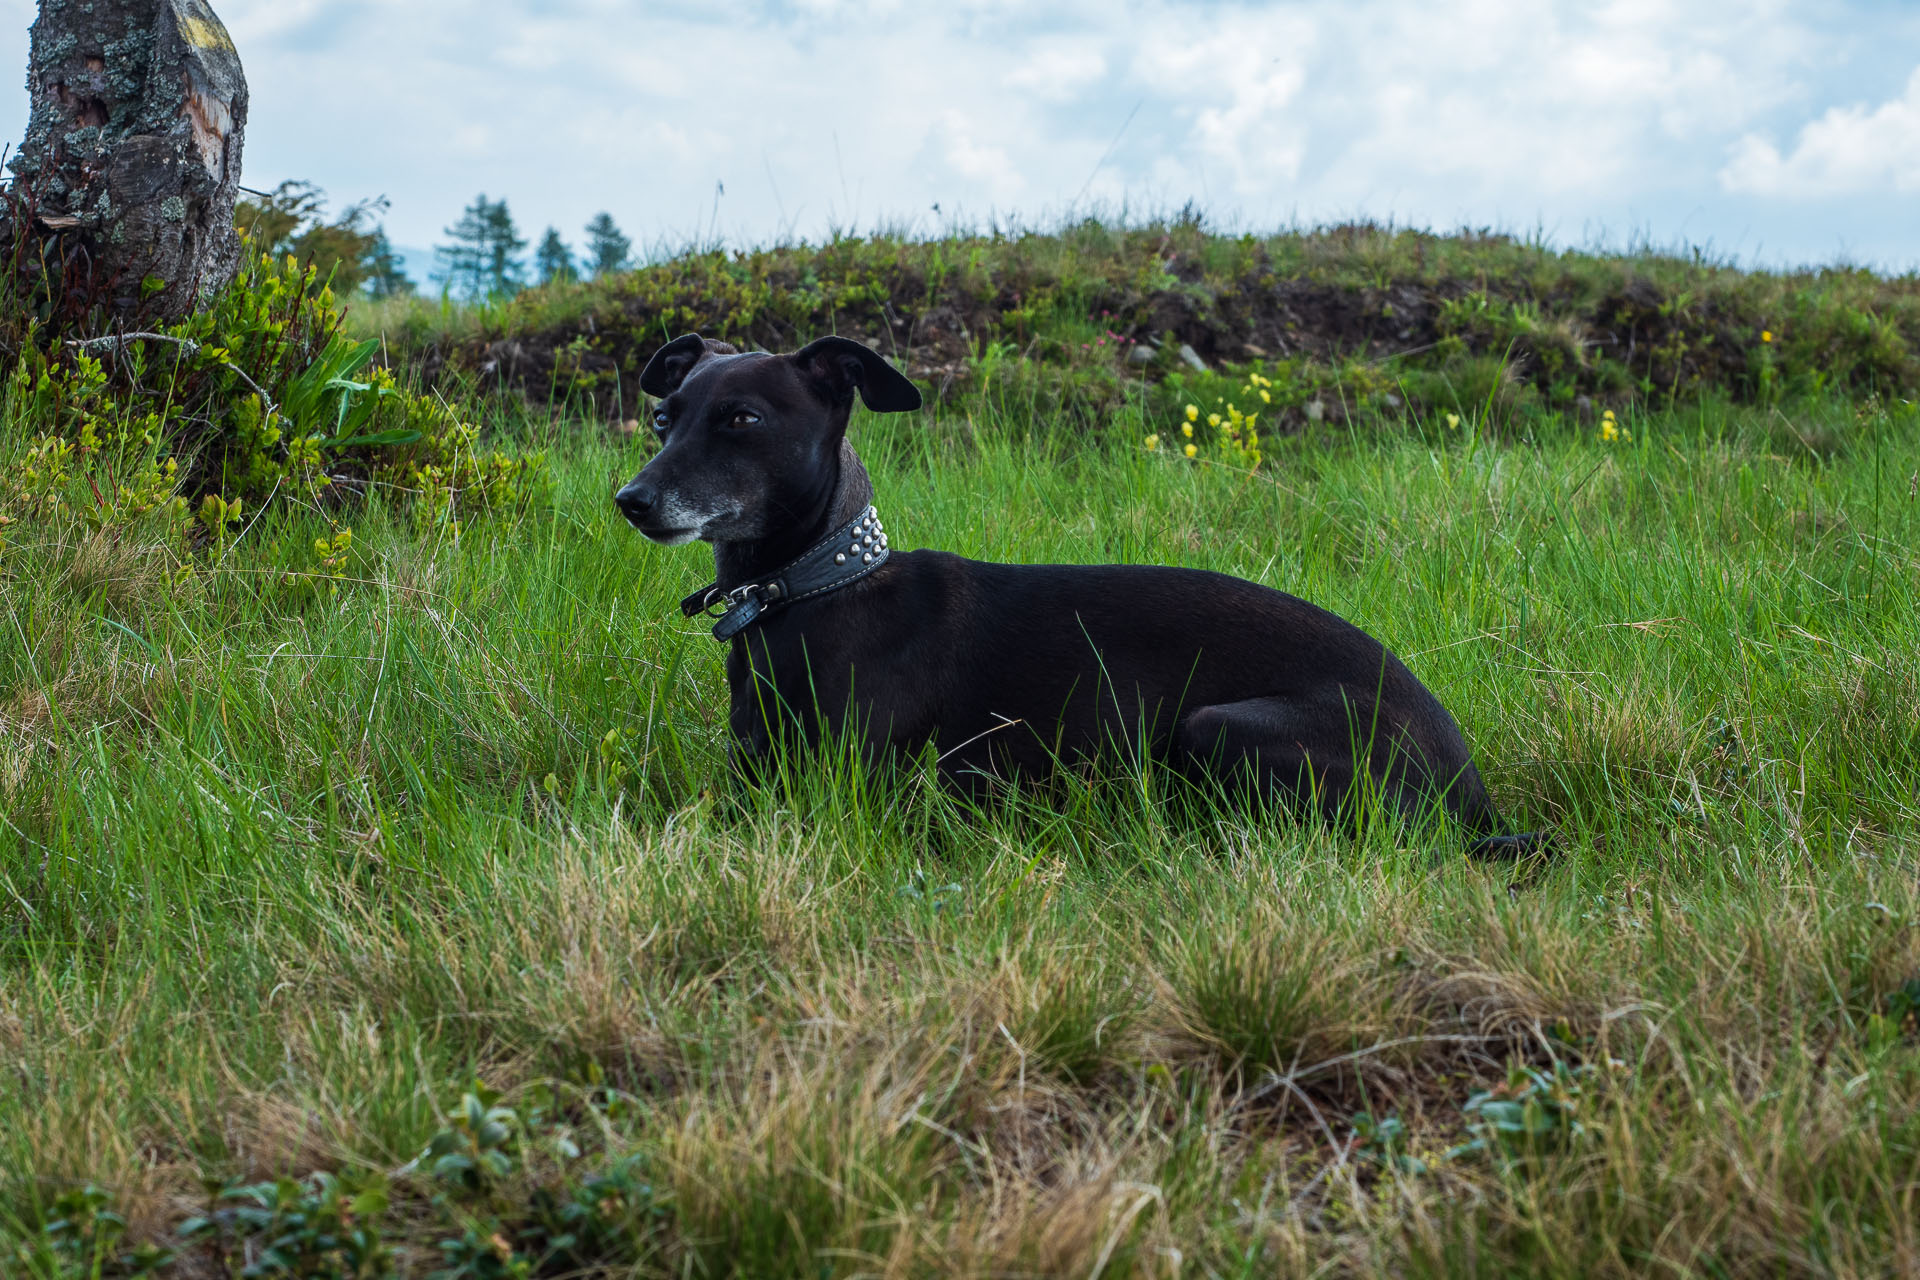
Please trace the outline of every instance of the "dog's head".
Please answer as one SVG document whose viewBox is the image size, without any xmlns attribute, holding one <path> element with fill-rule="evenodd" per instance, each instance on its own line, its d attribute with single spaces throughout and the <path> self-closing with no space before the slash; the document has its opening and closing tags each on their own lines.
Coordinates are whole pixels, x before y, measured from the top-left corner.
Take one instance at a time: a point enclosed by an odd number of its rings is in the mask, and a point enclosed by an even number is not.
<svg viewBox="0 0 1920 1280">
<path fill-rule="evenodd" d="M 846 338 L 825 337 L 792 354 L 742 353 L 728 345 L 688 333 L 656 351 L 640 377 L 641 388 L 657 400 L 649 420 L 663 447 L 614 498 L 630 522 L 650 539 L 673 546 L 696 539 L 718 542 L 752 542 L 775 534 L 820 504 L 836 475 L 835 465 L 856 392 L 871 411 L 900 413 L 921 407 L 920 393 L 908 379 L 870 348 Z"/>
</svg>

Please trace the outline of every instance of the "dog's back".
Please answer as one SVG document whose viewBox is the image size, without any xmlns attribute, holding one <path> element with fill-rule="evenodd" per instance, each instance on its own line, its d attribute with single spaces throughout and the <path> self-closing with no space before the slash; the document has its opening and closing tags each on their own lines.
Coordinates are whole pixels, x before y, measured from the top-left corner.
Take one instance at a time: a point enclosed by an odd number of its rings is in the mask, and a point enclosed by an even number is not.
<svg viewBox="0 0 1920 1280">
<path fill-rule="evenodd" d="M 1201 570 L 1154 566 L 1015 565 L 979 562 L 935 550 L 896 554 L 883 570 L 836 597 L 804 602 L 764 624 L 747 648 L 783 699 L 797 697 L 837 727 L 847 707 L 863 731 L 909 753 L 931 741 L 955 774 L 1037 775 L 1118 747 L 1183 764 L 1212 765 L 1227 745 L 1205 736 L 1206 708 L 1259 703 L 1289 711 L 1287 730 L 1328 791 L 1358 756 L 1397 791 L 1438 799 L 1473 832 L 1490 836 L 1497 821 L 1463 738 L 1443 706 L 1386 647 L 1346 620 L 1298 598 L 1239 578 Z M 1285 790 L 1311 785 L 1288 777 Z"/>
</svg>

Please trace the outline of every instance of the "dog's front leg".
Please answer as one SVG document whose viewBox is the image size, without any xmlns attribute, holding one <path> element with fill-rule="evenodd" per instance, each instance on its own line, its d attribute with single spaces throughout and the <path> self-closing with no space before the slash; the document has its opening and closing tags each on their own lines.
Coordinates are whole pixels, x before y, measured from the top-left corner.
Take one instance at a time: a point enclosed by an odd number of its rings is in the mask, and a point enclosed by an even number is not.
<svg viewBox="0 0 1920 1280">
<path fill-rule="evenodd" d="M 731 772 L 742 789 L 761 787 L 772 780 L 775 773 L 775 744 L 762 703 L 769 690 L 755 671 L 743 644 L 737 640 L 730 648 L 726 661 L 730 697 L 728 757 Z"/>
<path fill-rule="evenodd" d="M 730 774 L 741 791 L 763 787 L 773 776 L 773 754 L 765 744 L 735 738 L 728 743 L 727 750 Z"/>
</svg>

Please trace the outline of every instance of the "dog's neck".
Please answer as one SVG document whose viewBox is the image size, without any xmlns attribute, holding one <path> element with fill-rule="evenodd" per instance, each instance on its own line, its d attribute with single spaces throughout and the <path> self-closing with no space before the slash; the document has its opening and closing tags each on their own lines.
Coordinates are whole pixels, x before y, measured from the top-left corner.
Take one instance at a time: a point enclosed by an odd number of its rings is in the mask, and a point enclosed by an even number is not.
<svg viewBox="0 0 1920 1280">
<path fill-rule="evenodd" d="M 774 536 L 749 542 L 717 542 L 713 543 L 717 585 L 724 591 L 769 576 L 813 547 L 831 530 L 854 519 L 874 500 L 870 478 L 850 443 L 841 440 L 834 483 L 823 490 L 823 497 L 805 517 Z"/>
</svg>

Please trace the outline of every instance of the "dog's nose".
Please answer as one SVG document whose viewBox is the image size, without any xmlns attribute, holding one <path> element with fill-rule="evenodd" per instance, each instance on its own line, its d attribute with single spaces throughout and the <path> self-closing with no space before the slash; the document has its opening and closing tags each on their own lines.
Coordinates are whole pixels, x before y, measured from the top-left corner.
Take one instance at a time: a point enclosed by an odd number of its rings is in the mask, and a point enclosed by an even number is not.
<svg viewBox="0 0 1920 1280">
<path fill-rule="evenodd" d="M 657 506 L 660 496 L 659 491 L 653 485 L 639 479 L 635 479 L 615 494 L 615 503 L 630 522 L 637 525 Z"/>
</svg>

